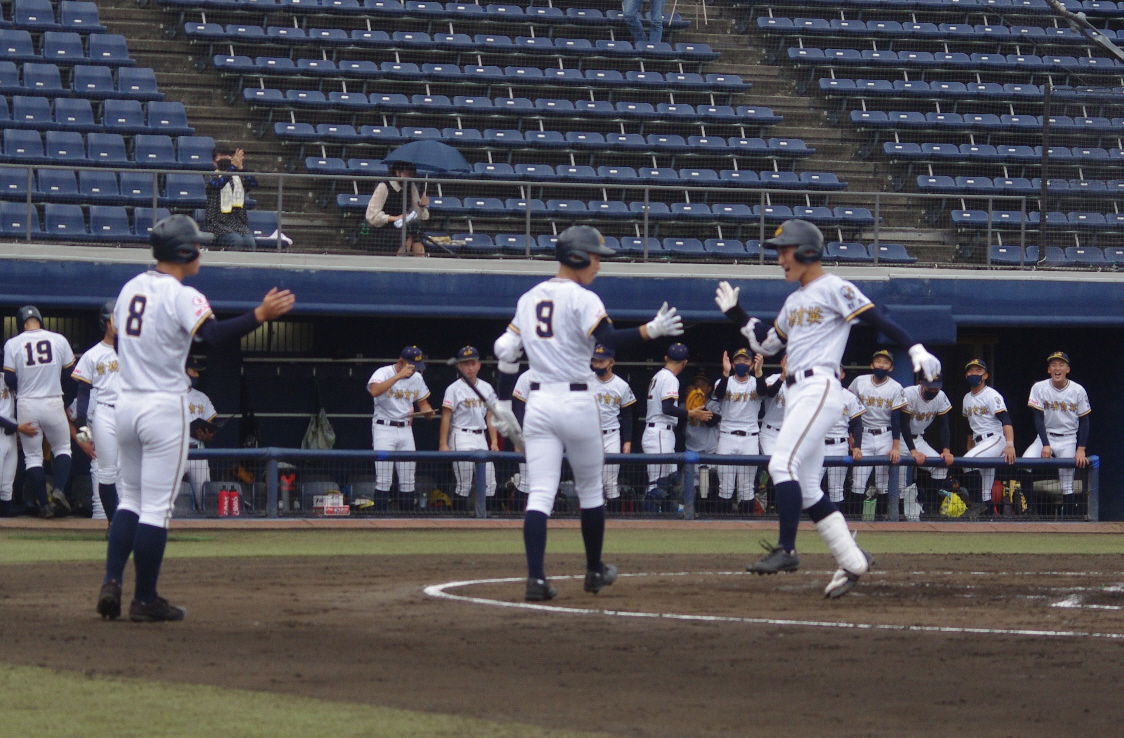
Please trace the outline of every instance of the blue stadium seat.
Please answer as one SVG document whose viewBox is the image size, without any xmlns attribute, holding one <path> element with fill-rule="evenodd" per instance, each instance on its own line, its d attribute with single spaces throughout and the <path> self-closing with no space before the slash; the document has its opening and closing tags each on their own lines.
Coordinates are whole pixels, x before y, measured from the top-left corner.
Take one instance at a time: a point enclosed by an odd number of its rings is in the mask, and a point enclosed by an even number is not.
<svg viewBox="0 0 1124 738">
<path fill-rule="evenodd" d="M 75 94 L 83 97 L 100 99 L 117 97 L 117 92 L 111 69 L 107 66 L 95 65 L 74 67 L 71 74 L 71 88 Z"/>
<path fill-rule="evenodd" d="M 877 259 L 880 263 L 895 264 L 909 264 L 916 263 L 917 258 L 909 255 L 904 245 L 900 244 L 889 243 L 887 244 L 879 244 L 876 253 Z M 874 246 L 872 243 L 870 251 L 874 252 Z"/>
<path fill-rule="evenodd" d="M 1083 230 L 1105 230 L 1107 227 L 1107 222 L 1103 213 L 1085 212 L 1068 212 L 1066 215 L 1068 223 L 1071 227 Z"/>
<path fill-rule="evenodd" d="M 89 209 L 89 234 L 91 239 L 102 241 L 117 242 L 124 242 L 136 240 L 131 228 L 127 211 L 122 206 L 91 205 Z"/>
<path fill-rule="evenodd" d="M 584 165 L 557 165 L 555 170 L 557 178 L 564 181 L 592 181 L 598 178 L 596 171 L 592 166 Z"/>
<path fill-rule="evenodd" d="M 201 175 L 167 174 L 163 194 L 160 204 L 172 207 L 206 207 L 206 193 L 204 180 Z"/>
<path fill-rule="evenodd" d="M 170 212 L 167 208 L 159 207 L 154 210 L 151 207 L 139 206 L 134 209 L 133 216 L 134 225 L 133 230 L 134 234 L 143 240 L 147 240 L 153 225 L 160 220 L 169 216 Z"/>
<path fill-rule="evenodd" d="M 517 177 L 514 168 L 511 164 L 503 163 L 476 162 L 473 166 L 473 170 L 474 176 L 486 178 L 499 179 L 514 179 Z"/>
<path fill-rule="evenodd" d="M 127 202 L 135 204 L 146 204 L 150 205 L 156 192 L 153 174 L 148 172 L 137 172 L 120 172 L 119 177 L 119 184 L 121 195 Z"/>
<path fill-rule="evenodd" d="M 832 209 L 834 217 L 837 218 L 840 224 L 845 227 L 868 227 L 875 225 L 875 220 L 870 210 L 866 208 L 838 206 Z"/>
<path fill-rule="evenodd" d="M 622 255 L 636 257 L 644 255 L 646 245 L 649 255 L 659 256 L 663 254 L 661 241 L 653 237 L 648 237 L 646 242 L 643 237 L 628 237 L 619 239 L 618 253 Z"/>
<path fill-rule="evenodd" d="M 32 237 L 42 235 L 42 231 L 37 210 L 34 206 L 30 208 L 30 214 L 25 202 L 0 202 L 0 234 L 22 237 L 28 232 L 29 226 Z"/>
<path fill-rule="evenodd" d="M 371 159 L 349 158 L 346 163 L 347 171 L 353 173 L 359 173 L 363 176 L 384 176 L 388 173 L 388 169 L 385 163 L 380 159 Z"/>
<path fill-rule="evenodd" d="M 1067 260 L 1065 252 L 1059 247 L 1046 245 L 1043 258 L 1039 258 L 1039 246 L 1028 246 L 1026 249 L 1026 259 L 1028 263 L 1043 266 L 1063 266 L 1067 265 Z"/>
<path fill-rule="evenodd" d="M 125 37 L 118 34 L 97 33 L 89 35 L 89 58 L 91 63 L 109 66 L 134 66 L 135 62 L 130 56 Z"/>
<path fill-rule="evenodd" d="M 28 192 L 28 169 L 3 167 L 0 171 L 0 199 L 11 200 L 25 200 Z"/>
<path fill-rule="evenodd" d="M 708 136 L 699 136 L 695 135 L 687 137 L 687 142 L 690 147 L 698 153 L 702 153 L 713 154 L 721 156 L 727 153 L 728 143 L 726 139 L 722 137 Z"/>
<path fill-rule="evenodd" d="M 25 62 L 22 69 L 23 77 L 23 87 L 28 93 L 55 96 L 62 96 L 66 93 L 61 81 L 61 75 L 59 67 L 52 63 L 39 63 Z"/>
<path fill-rule="evenodd" d="M 83 98 L 56 98 L 54 104 L 54 113 L 53 117 L 55 126 L 61 129 L 89 132 L 99 130 L 102 126 L 95 121 L 92 106 L 90 100 Z"/>
<path fill-rule="evenodd" d="M 761 187 L 761 181 L 758 172 L 751 170 L 720 170 L 719 177 L 722 184 L 727 186 L 734 185 L 752 187 Z"/>
<path fill-rule="evenodd" d="M 151 68 L 133 67 L 120 67 L 117 74 L 117 91 L 121 96 L 144 100 L 163 100 L 163 93 L 159 92 L 155 72 Z"/>
<path fill-rule="evenodd" d="M 537 248 L 541 251 L 549 251 L 553 252 L 556 246 L 557 239 L 556 235 L 545 234 L 537 236 Z"/>
<path fill-rule="evenodd" d="M 670 207 L 671 213 L 674 219 L 679 220 L 712 220 L 713 216 L 709 205 L 705 203 L 672 203 Z"/>
<path fill-rule="evenodd" d="M 605 136 L 605 143 L 609 150 L 634 151 L 645 151 L 650 149 L 647 141 L 643 135 L 638 133 L 613 133 Z"/>
<path fill-rule="evenodd" d="M 534 237 L 530 237 L 525 234 L 497 234 L 494 239 L 496 246 L 504 252 L 515 254 L 524 254 L 528 252 L 534 253 L 537 249 L 537 242 Z"/>
<path fill-rule="evenodd" d="M 678 170 L 668 167 L 644 167 L 638 170 L 638 176 L 643 181 L 651 181 L 657 184 L 678 184 L 679 176 Z"/>
<path fill-rule="evenodd" d="M 160 168 L 177 168 L 177 161 L 174 143 L 171 137 L 166 135 L 139 134 L 134 137 L 133 158 L 137 166 Z"/>
<path fill-rule="evenodd" d="M 1076 246 L 1072 246 L 1065 249 L 1067 260 L 1073 263 L 1081 266 L 1098 267 L 1108 266 L 1109 263 L 1101 249 L 1096 247 Z"/>
<path fill-rule="evenodd" d="M 610 183 L 632 184 L 637 178 L 637 172 L 633 167 L 619 166 L 599 166 L 596 171 L 597 177 Z"/>
<path fill-rule="evenodd" d="M 503 216 L 508 214 L 508 210 L 503 201 L 497 198 L 481 197 L 463 198 L 463 207 L 471 214 L 477 216 Z"/>
<path fill-rule="evenodd" d="M 821 226 L 830 226 L 839 224 L 841 219 L 833 212 L 831 208 L 824 206 L 793 206 L 793 217 L 800 219 L 807 220 Z"/>
<path fill-rule="evenodd" d="M 744 245 L 742 241 L 733 239 L 723 239 L 711 238 L 705 240 L 703 245 L 705 251 L 709 254 L 726 258 L 745 258 L 746 254 Z"/>
<path fill-rule="evenodd" d="M 718 173 L 711 169 L 693 169 L 680 169 L 678 175 L 680 181 L 688 182 L 695 186 L 719 185 L 721 182 Z"/>
<path fill-rule="evenodd" d="M 697 257 L 705 255 L 707 252 L 700 240 L 695 238 L 665 238 L 662 242 L 663 250 L 673 256 Z"/>
<path fill-rule="evenodd" d="M 779 223 L 793 218 L 792 208 L 784 205 L 754 205 L 753 210 L 754 216 L 762 219 L 769 223 Z"/>
<path fill-rule="evenodd" d="M 71 170 L 61 170 L 46 169 L 38 171 L 36 190 L 39 197 L 47 201 L 77 203 L 79 192 L 75 172 Z"/>
<path fill-rule="evenodd" d="M 351 143 L 359 143 L 364 140 L 364 136 L 357 132 L 355 128 L 348 124 L 338 124 L 320 123 L 315 126 L 316 136 L 318 140 L 344 144 Z"/>
<path fill-rule="evenodd" d="M 190 136 L 194 134 L 194 128 L 188 124 L 186 109 L 183 103 L 177 101 L 171 102 L 152 101 L 146 104 L 146 119 L 148 127 L 154 132 L 175 136 Z"/>
<path fill-rule="evenodd" d="M 110 99 L 103 102 L 102 113 L 102 124 L 106 130 L 122 134 L 146 133 L 150 130 L 145 118 L 141 102 L 137 100 L 124 100 Z"/>
<path fill-rule="evenodd" d="M 718 220 L 732 222 L 745 222 L 755 219 L 753 208 L 747 204 L 741 203 L 717 203 L 710 206 L 712 213 Z"/>
<path fill-rule="evenodd" d="M 763 171 L 758 173 L 759 178 L 762 186 L 767 188 L 780 189 L 799 189 L 803 187 L 798 174 L 790 171 Z"/>
<path fill-rule="evenodd" d="M 56 31 L 47 31 L 42 34 L 41 45 L 42 54 L 40 58 L 33 59 L 33 61 L 47 61 L 58 64 L 79 64 L 89 61 L 84 48 L 81 36 L 77 33 Z M 15 56 L 22 56 L 26 58 L 22 44 L 5 43 L 4 31 L 0 31 L 0 50 L 7 46 L 11 59 Z M 26 39 L 30 47 L 30 34 Z"/>
<path fill-rule="evenodd" d="M 97 6 L 94 2 L 67 0 L 62 0 L 59 4 L 59 25 L 66 30 L 93 33 L 103 32 L 107 30 L 100 22 Z"/>
<path fill-rule="evenodd" d="M 836 174 L 828 172 L 801 172 L 799 176 L 801 184 L 805 189 L 811 189 L 837 191 L 847 189 L 848 183 L 839 180 Z"/>
<path fill-rule="evenodd" d="M 83 201 L 93 203 L 100 203 L 109 205 L 120 204 L 126 201 L 121 197 L 117 174 L 112 171 L 84 170 L 78 172 L 78 189 Z"/>
<path fill-rule="evenodd" d="M 825 245 L 825 258 L 843 263 L 870 263 L 874 260 L 864 244 L 852 242 L 830 242 Z"/>
<path fill-rule="evenodd" d="M 36 52 L 34 46 L 30 32 L 23 29 L 8 29 L 0 28 L 0 52 L 6 60 L 14 62 L 43 62 L 43 56 Z"/>
<path fill-rule="evenodd" d="M 632 215 L 626 203 L 619 201 L 596 200 L 587 203 L 587 208 L 590 215 L 597 218 L 626 219 L 631 219 Z"/>
<path fill-rule="evenodd" d="M 74 204 L 47 203 L 44 207 L 44 236 L 48 238 L 82 240 L 89 235 L 88 229 L 81 206 Z"/>
<path fill-rule="evenodd" d="M 667 204 L 659 202 L 650 202 L 646 205 L 642 202 L 631 202 L 628 204 L 630 212 L 638 220 L 643 219 L 645 211 L 647 213 L 649 220 L 657 220 L 661 221 L 670 220 L 672 217 L 670 209 Z"/>
<path fill-rule="evenodd" d="M 557 175 L 553 166 L 548 164 L 516 164 L 514 167 L 515 177 L 523 179 L 550 181 L 557 179 Z"/>
<path fill-rule="evenodd" d="M 1018 266 L 1021 264 L 1033 263 L 1028 261 L 1025 254 L 1020 246 L 1008 246 L 992 244 L 989 249 L 990 262 L 992 265 L 1005 266 Z"/>
<path fill-rule="evenodd" d="M 47 163 L 47 159 L 43 145 L 43 141 L 39 132 L 32 130 L 23 130 L 11 128 L 5 128 L 2 135 L 3 145 L 0 159 L 10 162 L 19 163 Z"/>
<path fill-rule="evenodd" d="M 494 252 L 497 248 L 491 236 L 487 234 L 473 233 L 458 233 L 451 236 L 453 242 L 462 242 L 463 244 L 460 248 L 467 252 L 472 252 L 489 253 Z"/>
<path fill-rule="evenodd" d="M 58 30 L 59 26 L 55 18 L 54 8 L 49 0 L 13 0 L 11 5 L 12 23 L 16 27 L 29 30 Z"/>
<path fill-rule="evenodd" d="M 12 126 L 38 130 L 48 130 L 54 127 L 54 122 L 49 99 L 44 97 L 18 96 L 12 96 L 10 118 Z"/>
<path fill-rule="evenodd" d="M 1116 246 L 1111 246 L 1104 249 L 1104 255 L 1108 263 L 1118 268 L 1124 264 L 1124 247 Z"/>
<path fill-rule="evenodd" d="M 213 169 L 213 159 L 215 144 L 214 138 L 207 136 L 181 136 L 176 140 L 177 148 L 176 160 L 179 168 L 209 170 Z"/>
<path fill-rule="evenodd" d="M 546 202 L 546 211 L 551 217 L 576 218 L 580 218 L 588 215 L 588 210 L 585 201 L 573 199 L 548 199 Z"/>
</svg>

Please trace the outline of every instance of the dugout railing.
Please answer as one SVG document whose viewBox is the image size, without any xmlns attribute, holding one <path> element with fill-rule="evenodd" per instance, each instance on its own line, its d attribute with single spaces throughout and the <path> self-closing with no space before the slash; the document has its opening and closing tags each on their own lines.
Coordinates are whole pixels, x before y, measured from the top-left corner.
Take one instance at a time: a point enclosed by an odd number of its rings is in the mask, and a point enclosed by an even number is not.
<svg viewBox="0 0 1124 738">
<path fill-rule="evenodd" d="M 221 491 L 235 489 L 241 494 L 242 515 L 260 517 L 313 517 L 315 497 L 331 493 L 343 494 L 351 517 L 521 517 L 526 496 L 522 454 L 510 452 L 319 450 L 268 447 L 247 449 L 192 449 L 188 458 L 209 462 L 212 481 L 196 489 L 185 481 L 176 505 L 177 516 L 215 516 Z M 932 481 L 913 464 L 891 464 L 889 457 L 870 457 L 856 464 L 843 457 L 825 459 L 826 468 L 891 467 L 882 504 L 864 506 L 867 490 L 853 490 L 853 474 L 847 473 L 842 509 L 851 519 L 916 520 L 917 509 L 902 505 L 902 482 L 918 481 L 923 520 L 1098 521 L 1100 508 L 1099 457 L 1092 456 L 1085 468 L 1076 468 L 1073 459 L 1020 458 L 1008 466 L 1001 458 L 955 458 L 948 479 Z M 767 478 L 768 456 L 723 456 L 688 452 L 671 454 L 607 454 L 605 463 L 619 466 L 618 496 L 607 503 L 610 516 L 623 518 L 758 518 L 774 518 L 772 487 Z M 739 505 L 737 491 L 727 503 L 721 499 L 717 467 L 756 467 L 759 473 L 744 504 Z M 388 497 L 379 498 L 376 488 L 376 465 L 414 462 L 415 490 L 402 495 L 394 483 Z M 554 512 L 557 516 L 577 515 L 578 502 L 565 467 Z M 993 469 L 998 483 L 992 487 L 1001 500 L 981 508 L 979 483 L 972 469 Z M 653 494 L 647 493 L 648 464 L 675 465 L 673 477 Z M 460 462 L 473 474 L 466 496 L 457 495 L 453 464 Z M 1058 474 L 1060 470 L 1075 470 L 1074 497 L 1062 498 Z M 954 494 L 964 503 L 953 516 L 940 513 L 940 502 Z M 495 494 L 487 495 L 487 464 L 495 465 Z M 929 459 L 925 467 L 943 468 L 939 459 Z M 359 500 L 370 500 L 370 505 L 356 506 Z"/>
</svg>

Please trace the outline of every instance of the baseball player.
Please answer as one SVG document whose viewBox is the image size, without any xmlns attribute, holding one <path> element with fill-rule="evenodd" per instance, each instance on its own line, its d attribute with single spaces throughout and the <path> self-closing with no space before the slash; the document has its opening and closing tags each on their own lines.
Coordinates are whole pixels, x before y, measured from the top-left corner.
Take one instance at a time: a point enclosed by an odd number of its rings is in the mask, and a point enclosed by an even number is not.
<svg viewBox="0 0 1124 738">
<path fill-rule="evenodd" d="M 760 454 L 759 435 L 759 416 L 762 396 L 765 390 L 762 367 L 763 355 L 751 357 L 748 351 L 743 348 L 736 351 L 732 360 L 725 351 L 722 358 L 723 376 L 714 387 L 713 398 L 720 402 L 719 438 L 716 453 L 720 455 L 756 455 Z M 731 501 L 736 487 L 738 503 L 755 500 L 756 466 L 719 465 L 717 469 L 719 484 L 719 498 Z"/>
<path fill-rule="evenodd" d="M 893 357 L 886 349 L 874 352 L 870 365 L 872 373 L 857 376 L 850 385 L 850 389 L 860 400 L 867 410 L 862 416 L 863 431 L 861 445 L 862 456 L 889 456 L 893 464 L 900 461 L 901 409 L 905 404 L 902 385 L 888 375 L 893 369 Z M 890 467 L 855 466 L 852 477 L 852 493 L 861 495 L 865 493 L 872 470 L 874 471 L 874 486 L 879 496 L 879 507 L 884 509 L 889 479 Z"/>
<path fill-rule="evenodd" d="M 1047 356 L 1047 370 L 1049 378 L 1036 383 L 1032 387 L 1028 402 L 1034 416 L 1036 439 L 1023 454 L 1023 458 L 1073 458 L 1077 467 L 1089 465 L 1086 449 L 1090 425 L 1089 416 L 1091 409 L 1085 388 L 1069 379 L 1070 361 L 1067 353 L 1059 351 Z M 1058 471 L 1065 512 L 1076 515 L 1078 511 L 1074 495 L 1074 469 L 1061 467 Z"/>
<path fill-rule="evenodd" d="M 111 521 L 117 507 L 118 497 L 116 485 L 118 469 L 118 448 L 116 432 L 116 405 L 119 389 L 119 361 L 115 347 L 116 331 L 113 322 L 114 301 L 110 300 L 103 305 L 98 318 L 104 337 L 81 356 L 71 375 L 78 387 L 74 422 L 78 427 L 77 440 L 86 443 L 93 442 L 95 453 L 94 462 L 97 481 L 97 498 L 107 519 Z"/>
<path fill-rule="evenodd" d="M 201 377 L 201 366 L 196 357 L 188 355 L 185 365 L 185 372 L 191 383 L 187 398 L 189 418 L 189 449 L 203 449 L 206 443 L 212 441 L 217 430 L 214 421 L 217 416 L 217 412 L 210 398 L 198 388 Z M 192 489 L 196 509 L 202 512 L 205 503 L 203 493 L 204 485 L 211 481 L 209 461 L 205 459 L 188 460 L 184 477 L 188 482 Z"/>
<path fill-rule="evenodd" d="M 700 408 L 711 412 L 711 419 L 705 422 L 689 418 L 685 430 L 685 450 L 705 454 L 713 454 L 717 452 L 719 429 L 721 418 L 719 411 L 720 403 L 713 399 L 713 386 L 705 372 L 701 371 L 696 375 L 689 390 L 684 404 L 688 412 Z M 696 482 L 700 500 L 708 500 L 711 484 L 711 467 L 699 464 Z M 696 503 L 697 510 L 704 506 Z"/>
<path fill-rule="evenodd" d="M 521 428 L 525 417 L 527 399 L 530 393 L 531 374 L 528 370 L 518 375 L 512 394 L 512 405 L 513 414 Z M 523 494 L 529 494 L 529 486 L 526 462 L 524 461 L 519 463 L 518 467 L 516 488 Z"/>
<path fill-rule="evenodd" d="M 688 410 L 678 405 L 679 395 L 679 376 L 687 364 L 689 355 L 688 347 L 681 343 L 674 343 L 666 351 L 664 367 L 655 373 L 648 387 L 645 426 L 642 437 L 642 451 L 648 454 L 671 453 L 675 451 L 675 428 L 680 419 L 706 422 L 712 419 L 712 413 L 704 408 Z M 676 464 L 647 464 L 648 486 L 645 499 L 651 501 L 662 501 L 668 497 L 676 470 Z"/>
<path fill-rule="evenodd" d="M 760 436 L 761 454 L 771 456 L 784 419 L 785 411 L 785 386 L 786 356 L 782 356 L 780 360 L 781 371 L 770 375 L 765 378 L 766 387 L 762 403 L 763 410 L 760 422 L 761 431 Z"/>
<path fill-rule="evenodd" d="M 933 482 L 932 488 L 923 484 L 918 484 L 922 507 L 932 509 L 939 505 L 936 490 L 937 481 L 948 479 L 948 467 L 954 462 L 950 448 L 951 438 L 949 422 L 949 415 L 952 405 L 943 391 L 943 379 L 939 375 L 930 381 L 922 377 L 918 383 L 904 389 L 903 394 L 906 404 L 902 409 L 901 418 L 902 438 L 914 462 L 920 465 L 928 458 L 941 458 L 945 467 L 919 467 Z M 937 423 L 941 452 L 937 451 L 924 437 L 924 433 L 933 423 Z"/>
<path fill-rule="evenodd" d="M 120 616 L 123 572 L 130 556 L 134 556 L 136 574 L 135 593 L 129 608 L 129 618 L 136 622 L 179 621 L 186 613 L 156 593 L 175 496 L 187 461 L 189 422 L 187 406 L 188 379 L 183 369 L 194 337 L 213 344 L 247 335 L 267 320 L 278 318 L 291 310 L 295 297 L 287 290 L 271 289 L 253 311 L 229 320 L 216 321 L 206 297 L 181 281 L 199 273 L 201 247 L 212 240 L 189 216 L 179 214 L 157 221 L 150 234 L 156 267 L 131 279 L 122 288 L 116 300 L 112 321 L 117 326 L 120 386 L 115 410 L 120 469 L 118 479 L 119 505 L 110 527 L 105 576 L 97 599 L 97 613 L 110 620 Z"/>
<path fill-rule="evenodd" d="M 367 383 L 368 392 L 374 399 L 374 412 L 372 420 L 373 450 L 414 451 L 416 447 L 412 427 L 414 406 L 429 420 L 436 416 L 428 401 L 430 393 L 422 375 L 426 367 L 422 350 L 414 345 L 403 348 L 397 363 L 376 369 Z M 418 503 L 414 500 L 416 461 L 376 461 L 376 509 L 386 510 L 395 471 L 398 475 L 399 505 L 412 507 Z"/>
<path fill-rule="evenodd" d="M 591 367 L 598 380 L 593 386 L 600 413 L 600 429 L 605 453 L 631 453 L 633 426 L 633 407 L 638 401 L 628 383 L 612 372 L 615 362 L 615 349 L 599 343 L 594 349 Z M 603 471 L 605 499 L 611 504 L 620 497 L 619 480 L 620 464 L 605 464 Z"/>
<path fill-rule="evenodd" d="M 60 334 L 42 329 L 42 316 L 37 308 L 31 305 L 20 308 L 17 314 L 17 324 L 23 332 L 7 341 L 4 348 L 3 372 L 6 385 L 17 397 L 17 419 L 19 424 L 30 423 L 40 432 L 34 436 L 26 436 L 22 442 L 27 476 L 39 508 L 39 517 L 50 518 L 53 514 L 48 497 L 47 480 L 44 469 L 43 438 L 50 446 L 54 476 L 53 496 L 65 499 L 62 493 L 68 480 L 71 466 L 70 423 L 65 411 L 62 382 L 63 372 L 68 377 L 75 358 L 67 339 Z"/>
<path fill-rule="evenodd" d="M 465 346 L 457 352 L 456 359 L 461 376 L 447 388 L 443 397 L 439 436 L 439 451 L 490 450 L 499 451 L 497 432 L 490 422 L 489 404 L 495 404 L 495 393 L 490 384 L 477 378 L 481 367 L 479 350 L 472 346 Z M 469 460 L 453 464 L 456 481 L 456 494 L 462 502 L 471 493 L 475 464 Z M 494 497 L 496 490 L 495 464 L 487 462 L 485 484 L 487 497 Z M 469 381 L 491 402 L 483 401 L 469 386 Z"/>
<path fill-rule="evenodd" d="M 1014 462 L 1016 455 L 1012 422 L 1004 399 L 1000 393 L 986 384 L 988 376 L 986 364 L 982 360 L 972 359 L 966 366 L 966 379 L 971 389 L 964 397 L 962 405 L 962 415 L 968 419 L 971 430 L 967 440 L 966 458 L 985 457 L 1001 457 L 1009 464 Z M 976 499 L 969 511 L 969 516 L 987 515 L 991 508 L 991 490 L 995 477 L 995 468 L 966 469 L 967 473 L 979 470 L 981 485 L 978 495 L 970 491 Z"/>
<path fill-rule="evenodd" d="M 763 559 L 748 566 L 748 571 L 764 574 L 796 570 L 800 565 L 794 544 L 802 507 L 808 512 L 839 566 L 825 589 L 826 598 L 836 598 L 848 593 L 870 566 L 870 557 L 857 546 L 841 513 L 821 491 L 818 477 L 825 447 L 823 442 L 832 424 L 840 417 L 844 400 L 839 379 L 840 363 L 852 321 L 858 318 L 872 325 L 900 346 L 907 346 L 915 368 L 930 377 L 939 373 L 939 361 L 879 309 L 851 283 L 835 275 L 825 273 L 822 267 L 823 235 L 815 225 L 801 220 L 785 221 L 766 244 L 777 249 L 777 261 L 787 280 L 801 285 L 786 300 L 772 328 L 749 316 L 738 304 L 739 289 L 721 281 L 716 292 L 716 304 L 741 330 L 754 352 L 772 356 L 787 344 L 786 414 L 768 469 L 776 488 L 776 505 L 780 519 L 779 543 Z"/>
<path fill-rule="evenodd" d="M 563 452 L 569 460 L 581 509 L 581 529 L 586 552 L 585 591 L 596 593 L 616 580 L 617 569 L 601 560 L 605 520 L 603 489 L 603 446 L 600 435 L 588 432 L 600 422 L 591 362 L 596 343 L 619 350 L 644 340 L 682 334 L 682 320 L 665 302 L 654 319 L 639 328 L 615 330 L 598 295 L 585 288 L 595 280 L 602 256 L 616 253 L 604 245 L 602 234 L 591 226 L 572 226 L 559 234 L 555 254 L 560 266 L 556 276 L 531 288 L 518 301 L 515 316 L 493 347 L 500 364 L 499 401 L 493 408 L 497 429 L 517 445 L 524 445 L 520 429 L 509 404 L 521 354 L 525 349 L 532 374 L 524 417 L 525 449 L 530 489 L 524 523 L 524 538 L 528 567 L 526 600 L 537 601 L 553 599 L 557 591 L 546 579 L 544 568 L 547 525 L 559 484 Z"/>
<path fill-rule="evenodd" d="M 849 457 L 856 462 L 862 459 L 863 423 L 862 418 L 867 409 L 857 395 L 850 389 L 844 389 L 843 394 L 844 401 L 842 414 L 828 432 L 824 440 L 825 450 L 825 457 Z M 829 500 L 833 503 L 843 503 L 847 466 L 821 467 L 820 480 L 826 476 Z M 844 372 L 840 371 L 840 383 L 844 378 Z"/>
<path fill-rule="evenodd" d="M 15 393 L 10 390 L 6 384 L 0 384 L 0 437 L 0 517 L 8 517 L 12 515 L 13 486 L 18 463 L 17 433 L 26 437 L 38 436 L 38 430 L 31 422 L 19 423 L 15 420 L 16 416 Z"/>
</svg>

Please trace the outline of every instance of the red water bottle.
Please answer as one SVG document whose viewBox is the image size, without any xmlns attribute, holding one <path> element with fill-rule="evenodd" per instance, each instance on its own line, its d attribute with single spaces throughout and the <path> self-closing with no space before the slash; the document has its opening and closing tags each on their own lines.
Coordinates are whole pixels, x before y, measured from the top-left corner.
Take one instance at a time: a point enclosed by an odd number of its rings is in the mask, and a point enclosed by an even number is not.
<svg viewBox="0 0 1124 738">
<path fill-rule="evenodd" d="M 230 515 L 230 509 L 231 505 L 230 500 L 230 491 L 225 487 L 223 487 L 218 494 L 218 517 L 226 517 Z"/>
<path fill-rule="evenodd" d="M 241 516 L 241 499 L 239 489 L 231 488 L 228 493 L 228 508 L 230 516 Z"/>
</svg>

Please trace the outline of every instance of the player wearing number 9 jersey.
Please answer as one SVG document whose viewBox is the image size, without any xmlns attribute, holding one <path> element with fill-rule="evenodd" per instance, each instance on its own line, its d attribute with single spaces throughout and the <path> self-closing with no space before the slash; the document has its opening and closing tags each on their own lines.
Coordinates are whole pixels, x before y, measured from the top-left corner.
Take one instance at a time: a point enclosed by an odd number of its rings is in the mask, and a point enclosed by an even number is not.
<svg viewBox="0 0 1124 738">
<path fill-rule="evenodd" d="M 62 372 L 67 374 L 75 359 L 68 341 L 62 335 L 42 328 L 42 316 L 35 306 L 25 306 L 18 311 L 17 323 L 24 331 L 5 343 L 3 366 L 6 384 L 17 396 L 17 423 L 32 423 L 40 432 L 32 436 L 21 436 L 27 474 L 41 517 L 51 517 L 52 513 L 47 494 L 47 482 L 44 468 L 43 442 L 45 438 L 51 449 L 55 488 L 61 493 L 67 483 L 71 466 L 70 428 L 63 401 Z"/>
<path fill-rule="evenodd" d="M 113 320 L 118 329 L 118 353 L 120 360 L 120 393 L 116 408 L 120 471 L 118 480 L 119 506 L 111 524 L 105 574 L 96 609 L 107 620 L 121 615 L 121 581 L 129 556 L 134 555 L 136 575 L 135 594 L 129 610 L 130 619 L 140 622 L 182 620 L 185 611 L 157 595 L 156 586 L 165 549 L 174 496 L 184 472 L 189 440 L 188 379 L 183 367 L 194 336 L 212 344 L 246 335 L 262 323 L 288 313 L 296 299 L 290 292 L 272 289 L 254 310 L 231 320 L 215 321 L 207 299 L 198 291 L 181 283 L 200 272 L 200 247 L 214 236 L 200 232 L 195 222 L 185 215 L 174 215 L 155 224 L 150 236 L 157 267 L 127 281 L 116 300 Z"/>
</svg>

